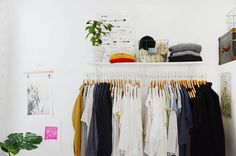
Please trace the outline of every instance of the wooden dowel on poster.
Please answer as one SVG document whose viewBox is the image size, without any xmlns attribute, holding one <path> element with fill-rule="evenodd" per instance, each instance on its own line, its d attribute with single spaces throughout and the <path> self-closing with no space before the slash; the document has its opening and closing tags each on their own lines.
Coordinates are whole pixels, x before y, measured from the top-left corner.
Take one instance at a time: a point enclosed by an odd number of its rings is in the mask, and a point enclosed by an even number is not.
<svg viewBox="0 0 236 156">
<path fill-rule="evenodd" d="M 43 70 L 41 71 L 32 71 L 26 72 L 23 74 L 50 74 L 55 72 L 52 70 Z"/>
<path fill-rule="evenodd" d="M 24 72 L 26 73 L 23 73 L 27 75 L 27 79 L 29 79 L 30 75 L 39 74 L 48 74 L 48 78 L 50 79 L 52 74 L 55 72 L 52 70 L 37 70 L 39 71 L 34 71 Z"/>
</svg>

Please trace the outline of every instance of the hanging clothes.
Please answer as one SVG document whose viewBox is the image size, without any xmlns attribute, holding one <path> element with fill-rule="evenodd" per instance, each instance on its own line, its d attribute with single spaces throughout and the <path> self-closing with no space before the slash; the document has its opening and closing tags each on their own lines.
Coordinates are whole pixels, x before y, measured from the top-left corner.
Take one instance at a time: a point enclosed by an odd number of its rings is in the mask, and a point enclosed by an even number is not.
<svg viewBox="0 0 236 156">
<path fill-rule="evenodd" d="M 81 156 L 85 156 L 86 154 L 87 145 L 89 132 L 92 115 L 93 101 L 94 97 L 93 99 L 94 90 L 95 86 L 93 85 L 89 85 L 85 87 L 87 88 L 87 92 L 86 96 L 84 100 L 85 101 L 84 103 L 84 107 L 81 119 L 82 125 L 82 126 L 86 127 L 83 129 L 85 130 L 81 132 L 82 138 L 85 140 L 81 140 Z"/>
<path fill-rule="evenodd" d="M 97 121 L 98 139 L 98 151 L 97 155 L 100 156 L 111 156 L 112 150 L 112 102 L 110 88 L 110 84 L 108 83 L 102 83 L 101 86 L 103 89 L 103 91 L 101 95 L 98 99 L 99 103 L 98 102 L 96 111 Z"/>
<path fill-rule="evenodd" d="M 169 118 L 168 136 L 167 147 L 168 155 L 174 155 L 178 156 L 179 154 L 178 137 L 178 132 L 177 119 L 178 107 L 176 101 L 177 98 L 176 95 L 175 89 L 169 84 L 168 83 L 168 87 L 170 94 L 171 108 Z"/>
<path fill-rule="evenodd" d="M 147 120 L 146 131 L 145 144 L 145 148 L 144 152 L 148 155 L 150 156 L 167 155 L 167 136 L 165 124 L 164 119 L 163 109 L 163 105 L 161 99 L 158 94 L 158 89 L 157 87 L 149 90 L 148 99 L 147 97 L 146 103 L 145 103 L 148 114 Z"/>
<path fill-rule="evenodd" d="M 220 108 L 219 99 L 218 95 L 213 91 L 211 87 L 212 83 L 208 83 L 208 84 L 196 89 L 197 93 L 197 95 L 195 99 L 191 101 L 192 110 L 193 116 L 194 126 L 191 130 L 191 156 L 210 156 L 208 155 L 215 156 L 225 156 L 225 148 L 224 133 L 222 121 Z"/>
<path fill-rule="evenodd" d="M 122 102 L 121 110 L 120 115 L 120 136 L 119 143 L 118 147 L 122 154 L 122 155 L 126 155 L 124 154 L 128 153 L 128 147 L 130 139 L 128 138 L 131 136 L 130 133 L 130 120 L 129 115 L 131 114 L 130 109 L 131 111 L 131 99 L 128 97 L 130 96 L 128 90 L 128 85 L 126 85 L 125 88 L 123 97 Z"/>
<path fill-rule="evenodd" d="M 82 114 L 81 121 L 86 124 L 87 129 L 89 130 L 90 129 L 90 125 L 92 116 L 93 103 L 94 97 L 93 99 L 94 94 L 94 90 L 95 86 L 93 85 L 91 85 L 87 87 L 87 91 L 88 89 L 86 99 L 84 99 L 85 101 L 85 106 Z M 87 138 L 88 136 L 88 131 L 87 132 Z"/>
<path fill-rule="evenodd" d="M 93 92 L 93 99 L 92 112 L 90 124 L 88 134 L 88 138 L 86 150 L 86 156 L 97 156 L 98 142 L 98 135 L 97 126 L 96 109 L 99 98 L 99 93 L 102 93 L 101 86 L 102 85 L 96 85 Z"/>
<path fill-rule="evenodd" d="M 142 156 L 143 154 L 143 143 L 142 145 L 143 140 L 142 135 L 143 135 L 142 122 L 142 116 L 141 111 L 142 113 L 141 98 L 141 94 L 140 90 L 141 89 L 136 86 L 129 84 L 125 85 L 125 89 L 123 97 L 121 104 L 122 104 L 121 108 L 120 125 L 120 134 L 119 143 L 118 147 L 120 151 L 122 156 Z"/>
<path fill-rule="evenodd" d="M 182 156 L 186 156 L 187 154 L 187 142 L 188 144 L 190 143 L 188 138 L 190 137 L 189 134 L 190 127 L 191 129 L 193 125 L 192 120 L 192 115 L 190 106 L 189 99 L 186 88 L 182 87 L 180 87 L 179 90 L 181 95 L 181 99 L 183 106 L 181 110 L 181 112 L 178 117 L 178 128 L 179 146 L 179 155 Z"/>
<path fill-rule="evenodd" d="M 187 81 L 160 81 L 162 82 L 155 81 L 149 88 L 146 100 L 143 107 L 140 86 L 131 81 L 125 81 L 121 84 L 108 81 L 110 82 L 99 82 L 83 85 L 81 86 L 79 95 L 74 106 L 72 120 L 75 131 L 74 144 L 74 156 L 159 156 L 225 156 L 225 152 L 224 131 L 222 121 L 218 95 L 211 87 L 211 83 Z"/>
<path fill-rule="evenodd" d="M 151 121 L 151 107 L 152 99 L 151 90 L 153 89 L 149 88 L 148 94 L 145 102 L 145 118 L 144 133 L 145 138 L 144 143 L 144 153 L 148 155 L 150 150 L 150 137 Z"/>
<path fill-rule="evenodd" d="M 87 150 L 86 156 L 110 156 L 112 152 L 112 107 L 111 94 L 109 88 L 110 88 L 110 84 L 106 83 L 102 83 L 98 85 L 95 87 L 93 105 L 92 116 L 89 131 Z"/>
<path fill-rule="evenodd" d="M 73 110 L 72 119 L 73 127 L 75 132 L 74 137 L 73 150 L 74 148 L 74 156 L 80 156 L 81 142 L 81 122 L 80 122 L 82 111 L 83 95 L 84 89 L 84 85 L 81 85 L 79 93 L 79 95 L 76 100 Z"/>
<path fill-rule="evenodd" d="M 80 156 L 86 156 L 87 138 L 87 127 L 86 122 L 85 124 L 82 120 L 81 122 L 81 147 Z M 86 86 L 84 88 L 83 96 L 82 109 L 82 113 L 84 112 L 87 100 L 90 100 L 86 97 L 88 97 L 88 92 L 89 88 L 90 87 Z"/>
<path fill-rule="evenodd" d="M 122 88 L 118 87 L 115 87 L 114 90 L 113 108 L 112 111 L 112 146 L 113 144 L 112 149 L 112 156 L 120 156 L 120 152 L 118 148 L 120 133 L 120 124 L 119 126 L 120 120 L 120 116 L 122 96 Z"/>
</svg>

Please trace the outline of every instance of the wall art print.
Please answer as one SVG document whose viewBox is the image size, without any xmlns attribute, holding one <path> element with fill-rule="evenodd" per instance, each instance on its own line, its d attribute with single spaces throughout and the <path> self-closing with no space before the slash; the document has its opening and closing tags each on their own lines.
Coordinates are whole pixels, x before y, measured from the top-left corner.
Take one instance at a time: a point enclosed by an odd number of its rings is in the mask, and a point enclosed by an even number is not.
<svg viewBox="0 0 236 156">
<path fill-rule="evenodd" d="M 113 47 L 111 46 L 126 48 L 134 47 L 135 46 L 134 35 L 134 28 L 131 26 L 132 24 L 130 17 L 127 15 L 102 15 L 101 17 L 100 15 L 100 20 L 106 23 L 109 23 L 113 25 L 113 28 L 111 32 L 107 32 L 107 35 L 103 37 L 103 46 Z"/>
<path fill-rule="evenodd" d="M 52 82 L 50 74 L 33 74 L 27 76 L 27 103 L 28 101 L 27 110 L 27 115 L 32 116 L 50 116 L 52 112 Z"/>
<path fill-rule="evenodd" d="M 99 19 L 100 20 L 106 23 L 109 23 L 113 25 L 112 31 L 111 32 L 107 32 L 107 35 L 102 38 L 103 42 L 102 46 L 105 48 L 105 54 L 104 52 L 103 62 L 109 62 L 109 59 L 112 54 L 119 52 L 123 52 L 131 54 L 134 54 L 135 48 L 134 29 L 133 22 L 132 18 L 127 15 L 111 14 L 107 15 L 102 15 L 98 17 Z"/>
<path fill-rule="evenodd" d="M 58 132 L 59 128 L 56 126 L 46 126 L 45 129 L 45 133 L 44 140 L 56 140 L 54 141 L 58 140 Z"/>
<path fill-rule="evenodd" d="M 223 73 L 221 73 L 221 85 L 220 83 L 221 87 L 220 89 L 221 93 L 221 107 L 222 115 L 227 118 L 231 118 L 232 117 L 232 113 L 231 104 L 232 103 L 231 98 L 231 73 L 227 72 Z"/>
</svg>

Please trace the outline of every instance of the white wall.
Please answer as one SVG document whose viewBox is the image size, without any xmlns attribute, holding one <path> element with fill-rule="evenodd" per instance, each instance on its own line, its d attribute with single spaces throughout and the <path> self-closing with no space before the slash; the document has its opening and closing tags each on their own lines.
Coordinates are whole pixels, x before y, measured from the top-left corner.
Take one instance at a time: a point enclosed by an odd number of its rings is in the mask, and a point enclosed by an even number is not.
<svg viewBox="0 0 236 156">
<path fill-rule="evenodd" d="M 5 118 L 5 114 L 7 99 L 6 100 L 7 92 L 6 93 L 7 86 L 7 54 L 8 56 L 7 49 L 7 19 L 6 15 L 7 11 L 6 1 L 4 0 L 0 0 L 0 124 L 0 139 L 4 136 L 5 132 L 4 126 L 6 125 L 4 124 Z"/>
<path fill-rule="evenodd" d="M 85 39 L 85 35 L 84 30 L 86 21 L 94 17 L 98 14 L 111 13 L 127 14 L 133 17 L 135 25 L 136 37 L 138 39 L 144 35 L 150 34 L 156 38 L 168 38 L 171 44 L 182 42 L 195 42 L 200 43 L 203 47 L 202 55 L 205 63 L 196 70 L 208 73 L 208 79 L 214 83 L 214 88 L 218 88 L 217 84 L 218 78 L 217 64 L 218 56 L 218 38 L 222 33 L 226 31 L 225 15 L 232 7 L 236 6 L 236 2 L 232 0 L 201 0 L 197 1 L 189 0 L 169 0 L 165 1 L 159 0 L 151 0 L 147 1 L 141 0 L 136 1 L 134 0 L 127 1 L 123 0 L 118 1 L 102 0 L 98 1 L 94 0 L 88 0 L 86 1 L 78 0 L 9 0 L 9 56 L 10 60 L 9 73 L 9 89 L 8 96 L 9 100 L 7 112 L 7 124 L 6 128 L 7 132 L 20 131 L 31 131 L 43 134 L 43 128 L 46 124 L 55 122 L 61 124 L 61 144 L 57 144 L 45 142 L 41 145 L 39 150 L 28 152 L 22 152 L 21 155 L 48 156 L 54 155 L 61 156 L 69 156 L 73 155 L 72 145 L 73 135 L 73 131 L 71 121 L 71 116 L 72 108 L 85 72 L 92 70 L 86 63 L 89 59 L 89 43 Z M 54 81 L 54 118 L 30 118 L 26 116 L 26 98 L 25 94 L 26 90 L 26 78 L 23 72 L 37 68 L 44 69 L 51 69 L 55 70 Z M 167 68 L 157 67 L 150 67 L 146 72 L 156 72 Z M 171 71 L 181 71 L 183 67 L 168 67 L 167 69 Z M 119 70 L 113 68 L 112 70 Z"/>
<path fill-rule="evenodd" d="M 234 70 L 236 66 L 236 62 L 235 61 L 233 62 L 227 63 L 223 65 L 219 66 L 219 74 L 222 73 L 226 72 L 230 72 L 231 74 L 231 85 L 232 105 L 232 118 L 223 118 L 225 130 L 226 145 L 227 153 L 229 155 L 234 155 L 236 152 L 235 146 L 236 144 L 236 130 L 235 132 L 236 126 L 236 114 L 235 116 L 236 108 L 236 100 L 235 96 L 236 90 L 234 86 L 236 86 L 236 74 L 235 70 Z"/>
</svg>

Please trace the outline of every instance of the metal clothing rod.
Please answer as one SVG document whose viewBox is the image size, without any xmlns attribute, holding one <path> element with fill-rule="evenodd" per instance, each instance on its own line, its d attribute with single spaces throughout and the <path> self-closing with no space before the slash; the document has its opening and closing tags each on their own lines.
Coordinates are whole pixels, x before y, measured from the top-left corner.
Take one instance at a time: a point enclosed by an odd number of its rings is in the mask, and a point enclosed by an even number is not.
<svg viewBox="0 0 236 156">
<path fill-rule="evenodd" d="M 129 72 L 113 73 L 109 72 L 109 73 L 104 72 L 102 73 L 87 73 L 85 77 L 87 78 L 85 79 L 96 79 L 100 80 L 115 79 L 141 79 L 143 78 L 155 80 L 156 79 L 207 79 L 207 74 L 205 73 L 200 73 L 182 72 L 162 72 L 149 74 L 135 73 Z"/>
</svg>

